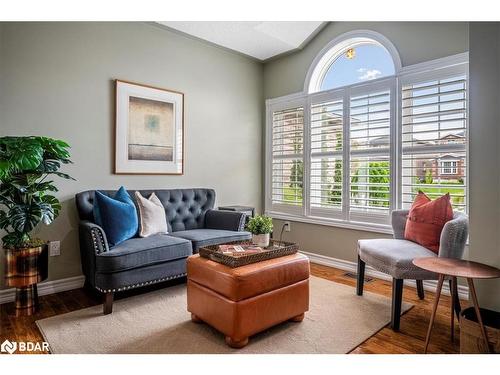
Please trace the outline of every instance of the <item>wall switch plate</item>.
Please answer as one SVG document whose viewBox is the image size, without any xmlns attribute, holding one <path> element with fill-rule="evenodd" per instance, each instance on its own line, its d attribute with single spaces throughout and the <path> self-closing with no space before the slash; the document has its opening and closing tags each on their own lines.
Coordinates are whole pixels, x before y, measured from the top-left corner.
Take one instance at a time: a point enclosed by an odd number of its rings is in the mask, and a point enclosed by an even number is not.
<svg viewBox="0 0 500 375">
<path fill-rule="evenodd" d="M 285 230 L 286 232 L 290 232 L 291 230 L 291 225 L 289 221 L 285 221 L 287 222 L 284 222 Z"/>
<path fill-rule="evenodd" d="M 49 244 L 49 255 L 52 256 L 59 256 L 60 254 L 60 241 L 50 241 Z"/>
</svg>

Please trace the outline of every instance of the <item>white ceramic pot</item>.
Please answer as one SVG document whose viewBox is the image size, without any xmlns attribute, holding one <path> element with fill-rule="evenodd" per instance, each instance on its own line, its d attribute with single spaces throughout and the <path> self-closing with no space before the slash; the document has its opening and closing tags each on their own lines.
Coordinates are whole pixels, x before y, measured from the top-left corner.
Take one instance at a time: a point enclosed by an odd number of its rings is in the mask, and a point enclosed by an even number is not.
<svg viewBox="0 0 500 375">
<path fill-rule="evenodd" d="M 260 235 L 253 234 L 252 237 L 252 243 L 257 246 L 264 247 L 265 247 L 269 246 L 270 236 L 269 232 L 265 234 L 258 234 Z"/>
</svg>

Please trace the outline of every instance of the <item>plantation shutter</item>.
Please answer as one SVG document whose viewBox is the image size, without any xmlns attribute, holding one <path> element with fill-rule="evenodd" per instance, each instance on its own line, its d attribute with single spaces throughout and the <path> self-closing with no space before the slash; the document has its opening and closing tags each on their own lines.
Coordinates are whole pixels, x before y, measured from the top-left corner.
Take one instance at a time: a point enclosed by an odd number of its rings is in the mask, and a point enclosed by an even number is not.
<svg viewBox="0 0 500 375">
<path fill-rule="evenodd" d="M 310 153 L 311 151 L 310 182 L 310 203 L 311 211 L 318 209 L 332 209 L 340 212 L 342 208 L 343 172 L 343 124 L 344 122 L 343 99 L 338 99 L 311 105 L 310 134 L 311 140 Z"/>
<path fill-rule="evenodd" d="M 449 192 L 454 209 L 466 211 L 466 163 L 467 121 L 466 114 L 467 83 L 465 74 L 440 79 L 416 80 L 410 83 L 403 84 L 402 91 L 402 205 L 406 208 L 410 206 L 419 190 L 424 191 L 432 200 Z"/>
<path fill-rule="evenodd" d="M 272 112 L 272 156 L 271 179 L 271 201 L 273 205 L 302 206 L 304 174 L 303 163 L 304 125 L 304 106 L 296 106 L 298 107 L 289 108 Z"/>
<path fill-rule="evenodd" d="M 349 172 L 350 177 L 349 196 L 349 212 L 351 219 L 357 215 L 375 215 L 388 216 L 391 205 L 391 159 L 391 91 L 388 89 L 367 93 L 354 94 L 350 96 L 349 109 L 349 129 L 350 149 Z"/>
</svg>

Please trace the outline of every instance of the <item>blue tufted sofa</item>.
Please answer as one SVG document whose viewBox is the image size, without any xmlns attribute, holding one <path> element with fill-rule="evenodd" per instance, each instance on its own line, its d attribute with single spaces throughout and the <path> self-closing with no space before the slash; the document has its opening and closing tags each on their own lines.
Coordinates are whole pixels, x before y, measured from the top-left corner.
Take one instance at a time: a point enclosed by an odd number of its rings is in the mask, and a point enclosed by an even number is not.
<svg viewBox="0 0 500 375">
<path fill-rule="evenodd" d="M 139 190 L 142 195 L 147 197 L 154 192 L 165 207 L 168 229 L 168 234 L 155 235 L 145 238 L 132 238 L 113 247 L 108 246 L 104 230 L 94 223 L 93 211 L 94 191 L 86 191 L 76 194 L 76 203 L 80 220 L 79 229 L 80 249 L 83 272 L 86 278 L 86 283 L 104 294 L 104 314 L 111 313 L 114 292 L 156 283 L 185 276 L 186 272 L 186 257 L 197 252 L 199 247 L 239 240 L 245 240 L 251 237 L 250 233 L 244 231 L 245 214 L 237 212 L 214 210 L 215 200 L 215 190 L 200 188 L 198 189 Z M 102 191 L 108 195 L 114 195 L 116 191 Z M 129 191 L 130 196 L 134 197 L 134 191 Z"/>
</svg>

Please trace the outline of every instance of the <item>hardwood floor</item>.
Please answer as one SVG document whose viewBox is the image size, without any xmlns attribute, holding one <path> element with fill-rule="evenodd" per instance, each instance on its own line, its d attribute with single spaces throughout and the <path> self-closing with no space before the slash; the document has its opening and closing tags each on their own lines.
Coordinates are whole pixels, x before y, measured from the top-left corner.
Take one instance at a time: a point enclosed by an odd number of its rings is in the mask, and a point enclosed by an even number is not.
<svg viewBox="0 0 500 375">
<path fill-rule="evenodd" d="M 419 300 L 415 288 L 404 287 L 403 300 L 416 305 L 402 316 L 400 332 L 393 332 L 390 328 L 385 327 L 360 345 L 351 352 L 367 354 L 375 353 L 382 354 L 401 353 L 405 354 L 422 353 L 428 324 L 434 298 L 434 294 L 426 291 L 425 300 Z M 41 309 L 35 315 L 27 317 L 15 317 L 14 307 L 13 303 L 0 305 L 0 343 L 5 340 L 41 342 L 43 339 L 35 323 L 36 320 L 92 306 L 101 303 L 99 296 L 82 289 L 69 291 L 40 297 Z M 429 353 L 459 353 L 459 331 L 456 323 L 455 342 L 450 342 L 450 297 L 442 295 L 429 348 Z M 344 271 L 316 264 L 311 264 L 311 273 L 316 276 L 355 287 L 356 282 L 354 278 L 346 276 Z M 373 281 L 365 283 L 365 291 L 379 294 L 391 297 L 391 283 L 383 280 L 373 279 Z M 117 296 L 117 299 L 124 298 L 137 294 L 144 293 L 144 289 L 127 292 Z M 172 282 L 149 288 L 150 289 L 158 289 L 178 282 Z"/>
</svg>

